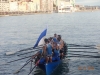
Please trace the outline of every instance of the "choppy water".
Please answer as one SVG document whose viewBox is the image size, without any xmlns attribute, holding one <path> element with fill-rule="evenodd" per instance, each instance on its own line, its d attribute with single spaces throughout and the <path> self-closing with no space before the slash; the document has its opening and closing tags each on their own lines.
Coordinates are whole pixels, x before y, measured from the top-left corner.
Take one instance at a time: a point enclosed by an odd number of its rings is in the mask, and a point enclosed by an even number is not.
<svg viewBox="0 0 100 75">
<path fill-rule="evenodd" d="M 0 63 L 1 63 L 17 59 L 30 55 L 30 54 L 25 55 L 21 56 L 17 56 L 17 54 L 21 54 L 22 53 L 18 53 L 14 55 L 6 56 L 5 53 L 11 51 L 15 51 L 31 47 L 34 45 L 39 35 L 46 26 L 48 25 L 48 28 L 47 37 L 52 36 L 53 36 L 54 33 L 61 34 L 63 39 L 69 44 L 89 45 L 99 45 L 100 43 L 100 14 L 99 16 L 100 11 L 96 11 L 98 12 L 85 12 L 67 13 L 63 13 L 45 14 L 31 15 L 19 16 L 1 17 L 0 18 Z M 56 71 L 55 70 L 54 75 L 85 75 L 83 74 L 90 75 L 99 75 L 100 73 L 100 58 L 90 58 L 70 57 L 69 60 L 66 58 Z M 0 65 L 0 75 L 14 75 L 13 73 L 17 70 L 24 64 L 27 59 L 26 59 L 24 60 L 23 60 L 11 63 L 7 65 Z M 30 65 L 27 65 L 20 73 L 19 75 L 26 75 L 29 73 L 29 69 Z M 100 50 L 96 49 L 69 49 L 68 51 L 72 50 L 76 51 L 92 51 L 97 52 Z M 100 56 L 100 54 L 96 53 L 76 52 L 73 53 L 76 54 L 93 55 Z M 45 75 L 41 70 L 35 69 L 36 71 L 32 73 L 34 74 L 37 75 Z M 67 54 L 70 55 L 70 54 L 71 53 Z"/>
</svg>

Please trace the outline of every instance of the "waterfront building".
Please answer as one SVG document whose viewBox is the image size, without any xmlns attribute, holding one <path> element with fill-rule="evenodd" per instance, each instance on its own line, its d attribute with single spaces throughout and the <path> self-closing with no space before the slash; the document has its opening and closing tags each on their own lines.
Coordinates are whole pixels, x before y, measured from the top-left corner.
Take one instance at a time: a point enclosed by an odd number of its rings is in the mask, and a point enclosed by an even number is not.
<svg viewBox="0 0 100 75">
<path fill-rule="evenodd" d="M 0 4 L 0 12 L 2 12 L 5 11 L 3 12 L 9 11 L 9 3 L 3 2 L 1 3 Z"/>
<path fill-rule="evenodd" d="M 30 3 L 31 7 L 30 5 L 32 11 L 39 12 L 40 10 L 40 0 L 30 0 L 33 2 L 31 3 L 30 1 L 31 5 Z"/>
<path fill-rule="evenodd" d="M 53 0 L 48 0 L 47 11 L 49 12 L 53 12 Z"/>
<path fill-rule="evenodd" d="M 54 0 L 54 4 L 56 5 L 58 9 L 57 8 L 58 12 L 74 12 L 75 4 L 75 0 Z"/>
<path fill-rule="evenodd" d="M 53 0 L 40 0 L 40 11 L 43 12 L 53 12 Z"/>
<path fill-rule="evenodd" d="M 15 0 L 14 2 L 9 2 L 9 10 L 10 12 L 14 12 L 18 11 L 18 4 Z"/>
<path fill-rule="evenodd" d="M 3 2 L 9 2 L 9 0 L 0 0 L 1 4 Z"/>
</svg>

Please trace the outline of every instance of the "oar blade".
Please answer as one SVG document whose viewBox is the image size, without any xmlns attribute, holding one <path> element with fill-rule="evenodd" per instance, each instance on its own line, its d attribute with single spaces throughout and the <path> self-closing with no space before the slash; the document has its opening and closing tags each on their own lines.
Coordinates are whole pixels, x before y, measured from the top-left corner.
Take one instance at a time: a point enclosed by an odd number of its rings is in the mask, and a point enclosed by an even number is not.
<svg viewBox="0 0 100 75">
<path fill-rule="evenodd" d="M 100 45 L 97 45 L 96 48 L 100 50 Z"/>
<path fill-rule="evenodd" d="M 20 71 L 19 70 L 13 73 L 14 74 L 18 74 Z"/>
<path fill-rule="evenodd" d="M 0 65 L 7 65 L 9 63 L 5 62 L 1 62 Z"/>
<path fill-rule="evenodd" d="M 10 52 L 6 52 L 5 55 L 12 55 L 16 53 L 18 51 L 14 51 Z"/>
</svg>

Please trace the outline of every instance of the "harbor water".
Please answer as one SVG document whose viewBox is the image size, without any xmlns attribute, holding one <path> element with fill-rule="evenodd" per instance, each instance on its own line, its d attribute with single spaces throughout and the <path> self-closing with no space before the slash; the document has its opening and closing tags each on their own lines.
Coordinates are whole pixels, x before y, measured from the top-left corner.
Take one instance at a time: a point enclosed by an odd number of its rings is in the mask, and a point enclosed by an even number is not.
<svg viewBox="0 0 100 75">
<path fill-rule="evenodd" d="M 93 12 L 84 12 L 66 13 L 62 13 L 44 14 L 28 15 L 16 16 L 12 16 L 0 17 L 0 75 L 28 75 L 28 74 L 30 70 L 30 62 L 27 66 L 23 68 L 19 74 L 14 74 L 15 70 L 16 71 L 23 66 L 23 65 L 28 59 L 28 58 L 14 62 L 7 64 L 2 64 L 13 60 L 14 60 L 22 58 L 26 56 L 33 55 L 34 53 L 35 52 L 24 55 L 18 56 L 16 55 L 28 52 L 30 51 L 26 50 L 28 51 L 17 52 L 19 50 L 20 50 L 28 48 L 33 47 L 38 37 L 43 30 L 47 27 L 47 34 L 46 36 L 47 38 L 54 35 L 54 33 L 60 34 L 61 35 L 63 40 L 68 44 L 87 45 L 100 45 L 100 11 L 97 11 Z M 95 56 L 100 56 L 99 52 L 98 54 L 99 49 L 68 49 L 68 52 L 65 59 L 63 61 L 52 75 L 100 75 L 100 58 L 87 58 L 83 56 L 84 57 L 66 57 L 68 56 L 72 56 L 72 54 L 88 55 Z M 37 67 L 36 67 L 32 73 L 31 75 L 45 75 L 45 73 Z M 16 52 L 17 53 L 10 55 L 6 55 L 7 52 Z M 84 51 L 82 52 L 70 52 L 72 51 Z M 94 52 L 96 53 L 91 53 Z M 85 52 L 86 51 L 88 52 Z"/>
</svg>

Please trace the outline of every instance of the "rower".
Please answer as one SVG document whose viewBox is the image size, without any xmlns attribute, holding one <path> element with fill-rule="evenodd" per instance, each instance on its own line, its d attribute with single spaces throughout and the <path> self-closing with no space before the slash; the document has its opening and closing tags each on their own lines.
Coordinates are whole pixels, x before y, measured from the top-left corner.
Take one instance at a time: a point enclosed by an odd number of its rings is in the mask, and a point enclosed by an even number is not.
<svg viewBox="0 0 100 75">
<path fill-rule="evenodd" d="M 57 60 L 55 61 L 59 60 L 59 53 L 60 55 L 58 47 L 56 42 L 53 42 L 53 59 L 54 61 Z"/>
<path fill-rule="evenodd" d="M 57 40 L 57 36 L 58 37 L 56 33 L 55 32 L 53 39 L 54 42 L 58 42 Z"/>
<path fill-rule="evenodd" d="M 50 62 L 48 61 L 52 62 L 52 47 L 48 40 L 49 39 L 44 39 L 45 42 L 44 49 L 46 56 L 46 63 Z"/>
<path fill-rule="evenodd" d="M 59 41 L 58 44 L 60 51 L 60 57 L 62 58 L 64 55 L 64 47 L 63 49 L 64 45 L 64 42 L 61 37 L 61 35 L 58 35 L 57 41 L 58 40 Z"/>
<path fill-rule="evenodd" d="M 56 33 L 54 34 L 54 38 L 58 39 L 56 38 L 58 37 Z"/>
</svg>

